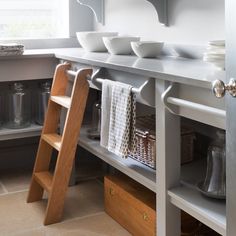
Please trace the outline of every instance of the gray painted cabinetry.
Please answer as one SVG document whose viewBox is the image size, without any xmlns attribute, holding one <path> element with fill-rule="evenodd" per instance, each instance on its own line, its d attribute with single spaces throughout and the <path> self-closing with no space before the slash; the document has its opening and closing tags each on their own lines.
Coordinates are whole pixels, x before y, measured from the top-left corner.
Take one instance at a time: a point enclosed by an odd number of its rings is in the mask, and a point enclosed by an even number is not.
<svg viewBox="0 0 236 236">
<path fill-rule="evenodd" d="M 225 111 L 225 100 L 215 98 L 211 91 L 211 84 L 213 80 L 218 79 L 225 81 L 225 71 L 217 71 L 210 65 L 199 60 L 190 60 L 166 57 L 158 59 L 139 59 L 133 56 L 112 56 L 106 53 L 86 53 L 81 49 L 75 48 L 71 49 L 39 50 L 27 51 L 25 55 L 20 59 L 35 58 L 48 58 L 44 60 L 51 58 L 52 63 L 48 71 L 52 71 L 56 63 L 60 61 L 70 61 L 74 70 L 84 67 L 93 67 L 95 73 L 89 82 L 92 87 L 99 89 L 96 79 L 101 79 L 108 78 L 122 81 L 130 84 L 137 88 L 143 88 L 141 84 L 152 80 L 153 86 L 145 87 L 150 90 L 150 93 L 144 92 L 141 102 L 145 103 L 145 98 L 147 98 L 147 104 L 153 103 L 156 110 L 157 156 L 157 162 L 156 171 L 130 159 L 124 160 L 118 158 L 99 146 L 99 142 L 93 140 L 89 140 L 86 136 L 86 130 L 82 129 L 79 144 L 84 148 L 153 191 L 157 193 L 157 235 L 175 236 L 180 234 L 180 209 L 181 209 L 192 215 L 222 235 L 226 235 L 226 218 L 231 217 L 231 213 L 226 216 L 226 206 L 225 202 L 218 202 L 207 199 L 198 192 L 191 183 L 187 185 L 180 184 L 181 176 L 184 172 L 180 166 L 180 117 L 185 117 L 218 128 L 225 129 L 226 112 Z M 199 171 L 199 167 L 192 165 L 192 171 L 186 171 L 188 176 L 190 172 L 193 176 Z M 0 80 L 7 80 L 5 75 Z M 39 61 L 38 68 L 42 65 Z M 227 204 L 233 204 L 231 200 Z M 185 176 L 186 179 L 193 177 Z M 232 218 L 229 222 L 233 222 Z"/>
</svg>

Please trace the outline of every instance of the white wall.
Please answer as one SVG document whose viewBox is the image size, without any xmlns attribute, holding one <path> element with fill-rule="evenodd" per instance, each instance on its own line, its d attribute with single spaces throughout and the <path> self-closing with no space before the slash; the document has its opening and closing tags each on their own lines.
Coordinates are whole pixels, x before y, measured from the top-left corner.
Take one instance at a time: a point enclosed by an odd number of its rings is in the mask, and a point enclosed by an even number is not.
<svg viewBox="0 0 236 236">
<path fill-rule="evenodd" d="M 117 31 L 123 34 L 128 34 L 141 36 L 144 40 L 162 40 L 166 42 L 173 43 L 203 45 L 208 41 L 214 39 L 223 39 L 225 34 L 224 19 L 224 0 L 168 0 L 168 7 L 169 27 L 164 27 L 159 24 L 156 11 L 155 11 L 153 6 L 147 1 L 143 0 L 105 0 L 105 26 L 95 23 L 95 29 L 102 30 Z"/>
</svg>

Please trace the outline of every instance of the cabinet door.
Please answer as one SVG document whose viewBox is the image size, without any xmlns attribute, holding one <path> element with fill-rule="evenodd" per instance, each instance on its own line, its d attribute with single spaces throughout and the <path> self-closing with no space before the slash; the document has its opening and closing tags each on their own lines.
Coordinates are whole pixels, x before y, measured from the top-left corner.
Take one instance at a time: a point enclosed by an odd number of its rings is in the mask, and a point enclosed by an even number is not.
<svg viewBox="0 0 236 236">
<path fill-rule="evenodd" d="M 236 174 L 236 98 L 234 98 L 228 94 L 226 96 L 226 108 L 227 115 L 226 126 L 227 136 L 226 140 L 227 152 L 226 156 L 227 156 L 226 164 L 227 172 L 226 180 L 227 184 L 227 197 L 226 201 L 227 207 L 227 236 L 235 236 L 236 228 Z M 226 0 L 226 70 L 227 82 L 229 82 L 230 78 L 236 78 L 236 23 L 236 16 L 235 12 L 236 6 L 236 0 Z"/>
</svg>

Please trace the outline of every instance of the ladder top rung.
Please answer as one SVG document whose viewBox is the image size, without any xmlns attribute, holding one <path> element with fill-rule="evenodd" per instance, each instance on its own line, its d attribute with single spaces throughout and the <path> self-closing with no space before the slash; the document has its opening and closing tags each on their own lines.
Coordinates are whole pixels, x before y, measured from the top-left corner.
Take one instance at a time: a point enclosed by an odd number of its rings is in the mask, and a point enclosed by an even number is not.
<svg viewBox="0 0 236 236">
<path fill-rule="evenodd" d="M 42 139 L 44 140 L 57 150 L 60 151 L 61 146 L 61 142 L 62 138 L 61 136 L 55 133 L 50 133 L 52 134 L 42 134 Z"/>
<path fill-rule="evenodd" d="M 51 173 L 47 171 L 43 172 L 38 172 L 34 173 L 34 177 L 37 182 L 48 192 L 50 192 L 52 188 L 52 185 L 53 177 Z"/>
<path fill-rule="evenodd" d="M 51 101 L 52 101 L 66 108 L 70 108 L 71 102 L 71 98 L 67 96 L 51 96 Z"/>
</svg>

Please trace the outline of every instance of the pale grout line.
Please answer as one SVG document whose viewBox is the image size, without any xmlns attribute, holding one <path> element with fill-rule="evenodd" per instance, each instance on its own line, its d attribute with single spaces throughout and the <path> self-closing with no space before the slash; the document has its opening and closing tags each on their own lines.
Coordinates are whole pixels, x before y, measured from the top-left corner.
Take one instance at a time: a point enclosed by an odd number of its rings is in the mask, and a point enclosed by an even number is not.
<svg viewBox="0 0 236 236">
<path fill-rule="evenodd" d="M 3 194 L 7 194 L 8 192 L 7 188 L 5 186 L 1 181 L 0 184 L 0 188 L 1 186 L 4 192 Z M 2 195 L 2 194 L 1 193 L 1 195 Z"/>
<path fill-rule="evenodd" d="M 62 221 L 58 223 L 52 224 L 55 225 L 61 225 L 61 224 L 73 222 L 75 220 L 80 220 L 95 216 L 97 216 L 101 215 L 105 213 L 106 212 L 103 211 L 99 212 L 91 214 L 85 216 L 77 217 L 70 219 Z M 21 231 L 17 233 L 8 234 L 8 236 L 16 236 L 20 234 L 29 232 L 33 230 L 38 230 L 42 229 L 43 230 L 48 228 L 49 230 L 50 226 L 50 225 L 46 226 L 41 226 L 34 228 L 29 229 Z"/>
<path fill-rule="evenodd" d="M 29 190 L 27 189 L 22 189 L 24 190 L 19 190 L 11 192 L 7 191 L 7 193 L 0 194 L 0 196 L 3 196 L 10 195 L 23 192 L 27 192 Z"/>
<path fill-rule="evenodd" d="M 100 212 L 93 213 L 88 215 L 80 216 L 66 220 L 65 220 L 62 222 L 56 224 L 62 224 L 64 222 L 65 223 L 66 222 L 70 222 L 76 220 L 80 220 L 95 216 L 101 215 L 106 212 L 104 211 L 98 211 Z"/>
</svg>

